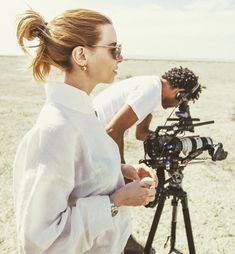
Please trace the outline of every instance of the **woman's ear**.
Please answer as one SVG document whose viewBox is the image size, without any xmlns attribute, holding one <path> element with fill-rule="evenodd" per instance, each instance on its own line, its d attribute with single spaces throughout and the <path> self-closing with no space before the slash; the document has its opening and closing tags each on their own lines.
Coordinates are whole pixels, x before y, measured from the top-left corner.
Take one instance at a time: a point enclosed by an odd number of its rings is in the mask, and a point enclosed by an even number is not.
<svg viewBox="0 0 235 254">
<path fill-rule="evenodd" d="M 72 52 L 72 57 L 75 63 L 77 64 L 81 67 L 85 66 L 87 65 L 86 50 L 85 48 L 81 46 L 78 46 L 74 48 Z"/>
</svg>

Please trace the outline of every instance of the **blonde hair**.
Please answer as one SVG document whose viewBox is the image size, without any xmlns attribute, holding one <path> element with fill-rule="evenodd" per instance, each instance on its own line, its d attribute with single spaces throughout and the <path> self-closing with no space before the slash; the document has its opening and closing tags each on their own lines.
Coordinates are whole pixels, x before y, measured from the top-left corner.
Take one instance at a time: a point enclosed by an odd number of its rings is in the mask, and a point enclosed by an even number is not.
<svg viewBox="0 0 235 254">
<path fill-rule="evenodd" d="M 63 14 L 55 18 L 51 22 L 46 23 L 43 17 L 33 10 L 28 10 L 22 15 L 17 27 L 17 37 L 19 45 L 25 53 L 28 53 L 24 39 L 30 41 L 36 38 L 38 38 L 40 42 L 35 57 L 34 57 L 31 65 L 33 73 L 34 79 L 43 81 L 50 71 L 52 65 L 63 71 L 70 71 L 72 67 L 70 58 L 73 50 L 76 46 L 91 46 L 96 44 L 101 39 L 100 34 L 99 25 L 112 24 L 110 19 L 99 13 L 91 10 L 82 9 L 66 10 Z"/>
</svg>

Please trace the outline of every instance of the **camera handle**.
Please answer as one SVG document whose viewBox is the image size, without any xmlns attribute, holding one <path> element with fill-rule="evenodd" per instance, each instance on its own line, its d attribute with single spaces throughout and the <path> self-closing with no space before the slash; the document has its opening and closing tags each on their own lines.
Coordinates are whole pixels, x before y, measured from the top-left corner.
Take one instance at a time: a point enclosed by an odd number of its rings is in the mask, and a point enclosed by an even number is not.
<svg viewBox="0 0 235 254">
<path fill-rule="evenodd" d="M 189 251 L 190 254 L 196 254 L 195 249 L 192 230 L 190 218 L 188 205 L 187 194 L 182 188 L 176 188 L 169 185 L 169 186 L 164 189 L 160 195 L 159 200 L 157 207 L 151 227 L 146 244 L 144 250 L 144 254 L 150 254 L 151 252 L 151 248 L 152 244 L 160 219 L 164 206 L 166 198 L 171 196 L 173 197 L 172 202 L 172 215 L 171 230 L 171 234 L 169 238 L 168 236 L 167 242 L 170 238 L 171 245 L 169 254 L 172 253 L 183 254 L 175 248 L 176 238 L 177 211 L 178 207 L 178 201 L 181 200 L 182 208 L 187 238 Z"/>
</svg>

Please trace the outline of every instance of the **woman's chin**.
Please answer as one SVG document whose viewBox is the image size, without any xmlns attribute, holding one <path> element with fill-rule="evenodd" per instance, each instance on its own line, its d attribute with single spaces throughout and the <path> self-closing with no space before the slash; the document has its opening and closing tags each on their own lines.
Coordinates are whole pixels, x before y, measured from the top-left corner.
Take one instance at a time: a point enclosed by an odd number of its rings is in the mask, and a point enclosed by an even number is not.
<svg viewBox="0 0 235 254">
<path fill-rule="evenodd" d="M 114 82 L 115 77 L 113 76 L 114 77 L 109 77 L 111 78 L 105 81 L 107 82 L 103 82 L 109 84 L 110 84 Z"/>
</svg>

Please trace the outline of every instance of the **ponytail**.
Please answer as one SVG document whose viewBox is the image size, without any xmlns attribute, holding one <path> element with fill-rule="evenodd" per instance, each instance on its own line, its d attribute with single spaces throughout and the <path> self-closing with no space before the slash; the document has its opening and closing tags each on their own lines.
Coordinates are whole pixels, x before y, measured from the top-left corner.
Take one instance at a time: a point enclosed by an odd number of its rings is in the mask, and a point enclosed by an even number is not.
<svg viewBox="0 0 235 254">
<path fill-rule="evenodd" d="M 32 10 L 28 10 L 23 14 L 21 19 L 17 27 L 17 35 L 18 43 L 23 51 L 28 54 L 27 48 L 38 47 L 36 55 L 31 64 L 31 65 L 35 79 L 43 81 L 45 76 L 49 73 L 51 68 L 48 59 L 46 52 L 46 44 L 50 37 L 49 30 L 47 27 L 47 24 L 41 15 L 36 12 Z M 39 40 L 39 44 L 35 46 L 26 46 L 24 38 L 29 41 L 36 39 L 36 38 Z"/>
</svg>

